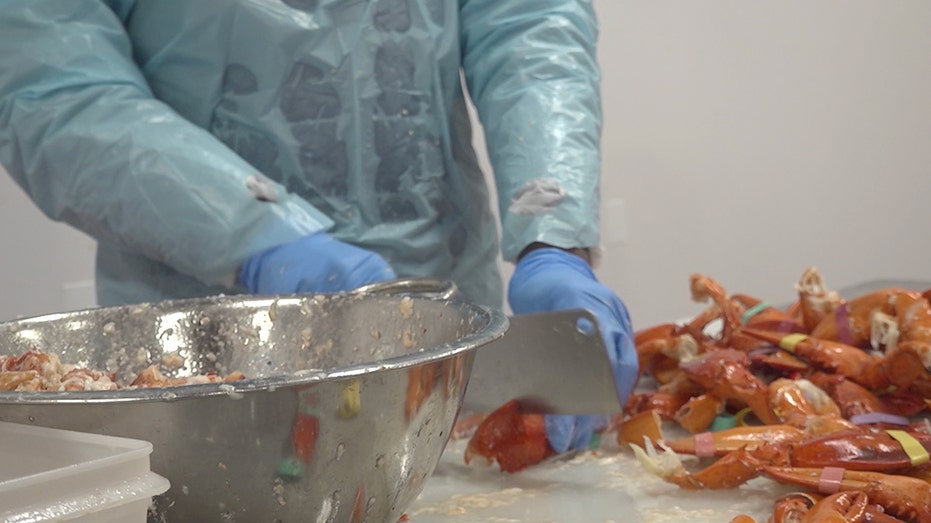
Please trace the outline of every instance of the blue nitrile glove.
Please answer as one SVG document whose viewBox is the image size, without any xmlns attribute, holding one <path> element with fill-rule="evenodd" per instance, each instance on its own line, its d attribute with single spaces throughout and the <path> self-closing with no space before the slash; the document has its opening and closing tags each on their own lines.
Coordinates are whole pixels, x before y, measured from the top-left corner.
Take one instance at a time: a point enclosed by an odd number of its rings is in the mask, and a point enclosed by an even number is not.
<svg viewBox="0 0 931 523">
<path fill-rule="evenodd" d="M 638 365 L 631 323 L 627 309 L 615 293 L 599 282 L 587 262 L 573 254 L 558 248 L 540 248 L 527 253 L 517 264 L 508 289 L 509 304 L 515 314 L 524 314 L 582 308 L 591 312 L 595 317 L 604 340 L 612 366 L 621 403 L 625 402 L 637 381 Z M 545 422 L 548 441 L 556 452 L 561 453 L 570 450 L 581 450 L 589 446 L 595 431 L 606 426 L 609 417 L 598 415 L 546 415 Z"/>
<path fill-rule="evenodd" d="M 253 294 L 281 294 L 348 291 L 365 285 L 395 278 L 395 273 L 386 261 L 378 254 L 335 239 L 323 232 L 318 232 L 289 243 L 272 248 L 246 260 L 240 269 L 240 282 Z"/>
</svg>

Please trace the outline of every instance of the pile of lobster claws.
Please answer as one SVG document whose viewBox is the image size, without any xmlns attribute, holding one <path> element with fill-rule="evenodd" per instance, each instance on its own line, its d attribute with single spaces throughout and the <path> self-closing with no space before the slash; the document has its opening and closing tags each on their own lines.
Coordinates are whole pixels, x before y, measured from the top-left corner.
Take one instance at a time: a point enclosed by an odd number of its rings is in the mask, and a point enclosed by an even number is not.
<svg viewBox="0 0 931 523">
<path fill-rule="evenodd" d="M 900 521 L 931 522 L 931 465 L 927 465 L 931 442 L 931 426 L 925 418 L 931 399 L 931 290 L 888 288 L 860 296 L 842 296 L 827 289 L 817 269 L 808 268 L 795 286 L 799 300 L 783 310 L 747 295 L 729 294 L 717 281 L 700 274 L 690 276 L 691 299 L 710 305 L 689 322 L 663 324 L 636 331 L 635 338 L 642 375 L 656 385 L 653 390 L 637 390 L 616 422 L 619 442 L 630 446 L 645 469 L 685 489 L 737 488 L 751 478 L 762 477 L 812 490 L 776 500 L 771 521 Z M 684 453 L 700 457 L 693 471 L 678 458 Z M 673 440 L 665 437 L 672 427 L 693 435 Z M 717 422 L 728 418 L 734 426 L 722 429 Z M 733 521 L 753 521 L 747 515 L 737 515 Z"/>
</svg>

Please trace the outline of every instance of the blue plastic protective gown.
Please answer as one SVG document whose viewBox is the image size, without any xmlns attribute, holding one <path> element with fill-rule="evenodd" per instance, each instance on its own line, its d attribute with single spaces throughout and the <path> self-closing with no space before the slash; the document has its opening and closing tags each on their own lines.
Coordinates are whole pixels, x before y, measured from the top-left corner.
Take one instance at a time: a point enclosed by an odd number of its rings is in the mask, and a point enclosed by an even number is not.
<svg viewBox="0 0 931 523">
<path fill-rule="evenodd" d="M 110 305 L 243 291 L 234 274 L 248 256 L 319 230 L 383 255 L 400 276 L 431 276 L 455 280 L 470 300 L 500 307 L 503 285 L 495 264 L 500 240 L 485 181 L 475 157 L 461 71 L 483 123 L 499 195 L 502 256 L 511 261 L 529 242 L 540 241 L 563 247 L 597 245 L 600 109 L 595 53 L 596 22 L 589 0 L 0 0 L 0 162 L 49 217 L 75 226 L 98 240 L 97 273 L 99 304 Z"/>
</svg>

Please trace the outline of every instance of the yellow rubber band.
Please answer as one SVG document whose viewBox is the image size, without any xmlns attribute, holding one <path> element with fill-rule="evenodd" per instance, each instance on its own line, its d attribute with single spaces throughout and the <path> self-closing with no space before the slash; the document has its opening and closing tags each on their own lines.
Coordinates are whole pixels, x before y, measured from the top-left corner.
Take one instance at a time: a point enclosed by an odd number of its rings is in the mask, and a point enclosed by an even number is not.
<svg viewBox="0 0 931 523">
<path fill-rule="evenodd" d="M 905 431 L 899 430 L 886 430 L 888 434 L 899 442 L 910 461 L 913 466 L 917 466 L 929 462 L 929 457 L 928 451 L 923 447 L 919 441 Z"/>
<path fill-rule="evenodd" d="M 781 338 L 779 344 L 780 348 L 790 352 L 795 352 L 796 345 L 809 337 L 804 334 L 797 334 L 790 334 Z"/>
<path fill-rule="evenodd" d="M 752 412 L 752 409 L 748 407 L 743 409 L 736 413 L 734 417 L 735 421 L 735 426 L 746 426 L 745 420 L 746 416 Z"/>
</svg>

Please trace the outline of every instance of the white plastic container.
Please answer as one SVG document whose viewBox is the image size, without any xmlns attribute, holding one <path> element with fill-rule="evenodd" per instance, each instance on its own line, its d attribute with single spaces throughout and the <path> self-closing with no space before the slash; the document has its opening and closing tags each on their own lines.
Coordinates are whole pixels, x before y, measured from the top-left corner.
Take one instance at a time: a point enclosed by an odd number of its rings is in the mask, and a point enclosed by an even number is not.
<svg viewBox="0 0 931 523">
<path fill-rule="evenodd" d="M 152 445 L 145 441 L 0 422 L 0 523 L 40 523 L 57 522 L 80 523 L 145 523 L 152 496 L 163 493 L 169 489 L 168 480 L 150 471 L 149 461 Z"/>
</svg>

